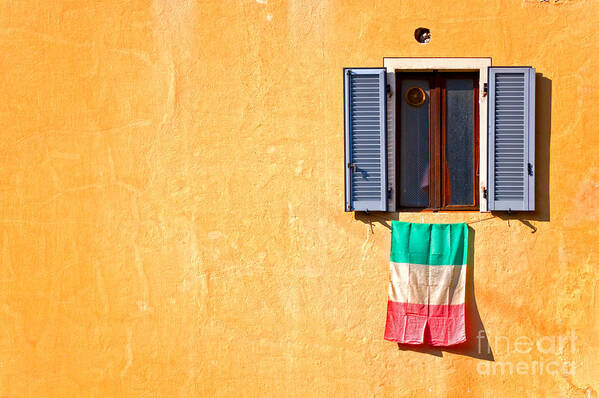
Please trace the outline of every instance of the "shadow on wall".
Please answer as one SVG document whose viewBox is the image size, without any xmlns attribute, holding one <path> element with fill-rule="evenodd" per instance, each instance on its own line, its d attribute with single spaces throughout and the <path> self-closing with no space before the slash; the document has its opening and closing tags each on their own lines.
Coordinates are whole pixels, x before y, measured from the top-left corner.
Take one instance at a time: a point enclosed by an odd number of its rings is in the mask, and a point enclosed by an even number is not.
<svg viewBox="0 0 599 398">
<path fill-rule="evenodd" d="M 450 347 L 436 347 L 398 344 L 399 351 L 413 351 L 441 357 L 443 356 L 443 352 L 448 352 L 484 360 L 494 361 L 494 356 L 483 324 L 477 306 L 474 285 L 474 277 L 475 231 L 470 227 L 468 227 L 468 247 L 467 270 L 465 299 L 466 307 L 466 335 L 467 341 L 462 344 Z"/>
<path fill-rule="evenodd" d="M 475 238 L 476 232 L 472 227 L 468 226 L 468 247 L 467 270 L 465 300 L 466 306 L 466 334 L 467 340 L 465 343 L 451 347 L 439 347 L 408 345 L 398 344 L 399 351 L 414 351 L 442 357 L 444 351 L 460 355 L 468 356 L 483 360 L 494 361 L 494 356 L 491 347 L 487 338 L 487 334 L 485 329 L 477 307 L 474 285 L 474 278 Z M 384 213 L 368 214 L 356 212 L 354 218 L 372 226 L 373 219 L 387 228 L 391 229 L 391 220 L 394 218 L 381 216 L 386 214 L 393 215 L 398 215 L 398 213 Z M 514 217 L 513 213 L 510 217 Z"/>
<path fill-rule="evenodd" d="M 505 212 L 493 212 L 492 215 L 506 221 L 516 220 L 521 222 L 530 228 L 532 233 L 536 233 L 536 228 L 529 221 L 541 221 L 546 222 L 550 221 L 550 148 L 551 124 L 552 80 L 537 72 L 536 77 L 535 118 L 536 129 L 535 134 L 535 212 L 513 212 L 509 215 Z M 367 213 L 355 212 L 355 219 L 363 222 L 372 226 L 373 221 L 376 221 L 391 231 L 390 220 L 399 220 L 399 212 L 391 213 L 377 212 Z"/>
<path fill-rule="evenodd" d="M 529 222 L 536 221 L 546 222 L 550 221 L 550 195 L 549 191 L 550 179 L 550 147 L 551 123 L 552 81 L 537 72 L 536 81 L 535 116 L 536 120 L 535 141 L 535 212 L 514 212 L 509 215 L 505 212 L 493 212 L 494 216 L 506 221 L 516 220 L 521 222 L 530 228 L 532 233 L 536 232 L 536 227 Z M 467 278 L 466 285 L 466 312 L 467 342 L 457 346 L 444 348 L 423 346 L 398 345 L 400 351 L 409 350 L 442 357 L 444 351 L 485 360 L 493 361 L 494 357 L 477 307 L 474 286 L 474 277 L 475 231 L 469 226 L 469 241 Z M 374 221 L 391 230 L 391 220 L 399 220 L 400 212 L 390 213 L 375 212 L 367 214 L 360 212 L 354 212 L 355 219 L 369 225 L 372 229 Z"/>
<path fill-rule="evenodd" d="M 440 347 L 414 346 L 398 344 L 399 351 L 414 351 L 442 357 L 444 352 L 467 356 L 483 360 L 494 361 L 494 356 L 483 324 L 477 306 L 474 287 L 474 276 L 475 232 L 472 228 L 468 227 L 468 250 L 467 271 L 465 299 L 466 307 L 466 334 L 467 340 L 465 343 L 451 347 Z"/>
<path fill-rule="evenodd" d="M 528 226 L 534 234 L 536 228 L 528 221 L 550 221 L 550 196 L 549 192 L 550 182 L 550 147 L 551 123 L 552 81 L 545 77 L 540 73 L 536 73 L 535 121 L 536 125 L 535 134 L 535 207 L 537 209 L 533 212 L 515 212 L 509 215 L 504 212 L 497 212 L 492 214 L 498 217 L 509 222 L 511 220 L 517 220 Z"/>
</svg>

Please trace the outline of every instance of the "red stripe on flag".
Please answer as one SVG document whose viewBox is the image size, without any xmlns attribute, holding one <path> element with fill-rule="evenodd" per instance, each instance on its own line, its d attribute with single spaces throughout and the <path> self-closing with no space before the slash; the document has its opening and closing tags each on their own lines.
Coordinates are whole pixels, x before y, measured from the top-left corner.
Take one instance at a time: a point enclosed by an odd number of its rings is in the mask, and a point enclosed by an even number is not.
<svg viewBox="0 0 599 398">
<path fill-rule="evenodd" d="M 437 346 L 448 346 L 458 344 L 466 341 L 465 324 L 465 304 L 453 305 L 433 305 L 402 303 L 388 301 L 387 319 L 384 339 L 404 344 L 423 344 Z"/>
</svg>

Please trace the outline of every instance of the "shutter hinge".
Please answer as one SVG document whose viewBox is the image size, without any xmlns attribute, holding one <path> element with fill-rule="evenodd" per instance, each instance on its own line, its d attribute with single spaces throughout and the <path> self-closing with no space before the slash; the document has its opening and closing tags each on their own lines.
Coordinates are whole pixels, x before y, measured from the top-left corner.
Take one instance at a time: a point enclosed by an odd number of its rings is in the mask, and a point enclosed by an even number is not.
<svg viewBox="0 0 599 398">
<path fill-rule="evenodd" d="M 388 195 L 388 199 L 390 199 L 392 196 L 392 188 L 390 185 L 387 190 Z"/>
<path fill-rule="evenodd" d="M 487 189 L 485 186 L 483 189 L 483 198 L 487 199 Z"/>
<path fill-rule="evenodd" d="M 483 97 L 487 95 L 488 93 L 488 83 L 484 83 L 483 88 Z"/>
<path fill-rule="evenodd" d="M 528 174 L 529 176 L 533 176 L 533 167 L 531 163 L 528 163 Z"/>
<path fill-rule="evenodd" d="M 386 94 L 389 98 L 390 97 L 392 96 L 391 87 L 388 83 L 386 86 Z"/>
<path fill-rule="evenodd" d="M 352 172 L 357 172 L 357 167 L 356 163 L 352 162 L 347 164 L 347 167 L 352 169 L 354 171 Z"/>
</svg>

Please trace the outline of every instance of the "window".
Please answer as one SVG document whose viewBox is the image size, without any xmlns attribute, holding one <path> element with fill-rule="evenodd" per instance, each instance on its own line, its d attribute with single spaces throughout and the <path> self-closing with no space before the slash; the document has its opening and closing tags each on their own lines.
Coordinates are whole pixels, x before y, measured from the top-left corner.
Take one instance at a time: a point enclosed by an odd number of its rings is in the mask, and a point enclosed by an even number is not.
<svg viewBox="0 0 599 398">
<path fill-rule="evenodd" d="M 491 58 L 384 58 L 385 68 L 344 68 L 345 180 L 345 211 L 466 210 L 494 211 L 503 210 L 534 210 L 534 114 L 535 70 L 530 67 L 491 67 Z"/>
<path fill-rule="evenodd" d="M 398 98 L 398 117 L 396 123 L 398 154 L 397 158 L 399 174 L 398 179 L 399 207 L 405 209 L 478 210 L 478 158 L 479 154 L 478 131 L 478 73 L 443 73 L 439 72 L 421 73 L 405 73 L 397 72 L 396 79 Z"/>
</svg>

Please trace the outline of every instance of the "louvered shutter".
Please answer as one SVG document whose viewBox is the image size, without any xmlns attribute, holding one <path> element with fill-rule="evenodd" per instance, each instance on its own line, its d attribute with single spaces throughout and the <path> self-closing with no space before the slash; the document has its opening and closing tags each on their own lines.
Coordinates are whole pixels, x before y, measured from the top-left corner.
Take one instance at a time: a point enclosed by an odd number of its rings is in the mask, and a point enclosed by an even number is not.
<svg viewBox="0 0 599 398">
<path fill-rule="evenodd" d="M 386 68 L 344 68 L 344 75 L 345 145 L 345 211 L 387 211 L 387 142 L 386 125 L 387 121 L 386 112 Z"/>
<path fill-rule="evenodd" d="M 530 67 L 490 67 L 489 72 L 488 95 L 489 101 L 488 174 L 488 210 L 534 211 L 535 137 L 535 69 Z"/>
</svg>

